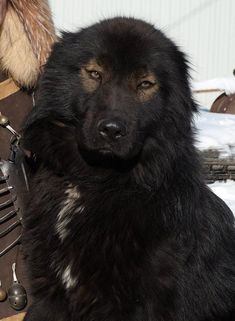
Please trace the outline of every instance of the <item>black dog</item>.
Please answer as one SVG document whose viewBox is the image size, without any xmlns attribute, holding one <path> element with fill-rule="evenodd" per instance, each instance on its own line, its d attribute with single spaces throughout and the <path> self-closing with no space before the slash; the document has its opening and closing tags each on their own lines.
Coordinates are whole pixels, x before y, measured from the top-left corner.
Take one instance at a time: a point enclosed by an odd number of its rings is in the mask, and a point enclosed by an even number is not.
<svg viewBox="0 0 235 321">
<path fill-rule="evenodd" d="M 188 83 L 188 71 L 186 59 L 174 43 L 151 25 L 139 20 L 124 18 L 113 18 L 94 25 L 77 33 L 65 33 L 62 40 L 56 44 L 48 63 L 41 83 L 38 103 L 26 122 L 23 141 L 24 147 L 32 152 L 36 158 L 33 177 L 31 182 L 32 196 L 25 220 L 25 232 L 24 243 L 31 273 L 32 289 L 35 300 L 24 320 L 31 321 L 235 321 L 235 232 L 233 215 L 224 203 L 207 188 L 203 181 L 199 159 L 193 143 L 192 111 L 196 111 Z"/>
</svg>

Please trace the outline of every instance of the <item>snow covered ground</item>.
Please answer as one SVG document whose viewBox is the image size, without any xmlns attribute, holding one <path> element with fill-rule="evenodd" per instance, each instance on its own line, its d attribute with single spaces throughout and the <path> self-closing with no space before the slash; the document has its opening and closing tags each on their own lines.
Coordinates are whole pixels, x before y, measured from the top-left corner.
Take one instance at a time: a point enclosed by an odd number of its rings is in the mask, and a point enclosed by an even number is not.
<svg viewBox="0 0 235 321">
<path fill-rule="evenodd" d="M 196 137 L 197 140 L 196 145 L 200 150 L 209 149 L 219 149 L 221 153 L 220 152 L 220 157 L 224 157 L 235 156 L 235 115 L 212 113 L 201 109 L 199 114 L 195 116 L 195 124 L 198 131 Z M 222 182 L 216 182 L 213 184 L 209 184 L 209 186 L 214 192 L 216 194 L 224 200 L 231 209 L 235 216 L 235 181 L 227 181 L 226 183 Z"/>
<path fill-rule="evenodd" d="M 235 216 L 235 181 L 227 181 L 226 183 L 216 182 L 212 184 L 209 184 L 209 186 L 213 191 L 218 196 L 225 201 L 225 202 L 230 208 L 234 214 Z"/>
</svg>

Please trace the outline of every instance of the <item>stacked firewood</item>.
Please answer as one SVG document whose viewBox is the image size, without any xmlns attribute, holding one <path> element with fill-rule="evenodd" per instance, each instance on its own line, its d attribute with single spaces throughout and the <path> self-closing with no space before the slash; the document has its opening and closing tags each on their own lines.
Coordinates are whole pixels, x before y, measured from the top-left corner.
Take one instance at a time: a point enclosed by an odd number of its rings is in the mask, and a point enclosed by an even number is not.
<svg viewBox="0 0 235 321">
<path fill-rule="evenodd" d="M 217 150 L 207 150 L 202 152 L 203 164 L 206 182 L 209 184 L 214 182 L 217 181 L 235 180 L 235 156 L 232 156 L 225 158 L 220 157 L 220 152 Z"/>
</svg>

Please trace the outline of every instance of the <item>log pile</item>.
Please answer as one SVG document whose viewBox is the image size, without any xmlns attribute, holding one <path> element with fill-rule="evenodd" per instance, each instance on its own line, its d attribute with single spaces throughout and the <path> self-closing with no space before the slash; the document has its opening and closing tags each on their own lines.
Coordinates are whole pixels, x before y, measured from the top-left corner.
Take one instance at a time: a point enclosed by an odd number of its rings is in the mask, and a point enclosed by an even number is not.
<svg viewBox="0 0 235 321">
<path fill-rule="evenodd" d="M 217 150 L 206 150 L 200 153 L 202 153 L 203 164 L 206 182 L 209 184 L 214 183 L 215 181 L 219 181 L 234 180 L 235 182 L 235 155 L 227 158 L 224 158 L 220 157 L 220 152 Z"/>
</svg>

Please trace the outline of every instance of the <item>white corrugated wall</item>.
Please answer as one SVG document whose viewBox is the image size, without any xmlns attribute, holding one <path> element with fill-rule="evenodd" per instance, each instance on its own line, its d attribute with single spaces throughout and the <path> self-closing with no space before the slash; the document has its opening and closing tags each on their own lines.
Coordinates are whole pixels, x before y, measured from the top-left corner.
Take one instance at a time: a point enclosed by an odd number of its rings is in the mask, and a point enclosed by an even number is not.
<svg viewBox="0 0 235 321">
<path fill-rule="evenodd" d="M 216 77 L 231 77 L 233 69 L 235 69 L 235 0 L 133 0 L 49 0 L 54 17 L 55 23 L 58 29 L 73 30 L 86 26 L 101 19 L 118 15 L 132 16 L 144 19 L 151 22 L 166 32 L 171 38 L 175 40 L 188 55 L 193 67 L 192 75 L 195 80 L 203 80 Z M 212 95 L 204 94 L 198 96 L 201 102 L 208 105 L 212 99 Z"/>
</svg>

